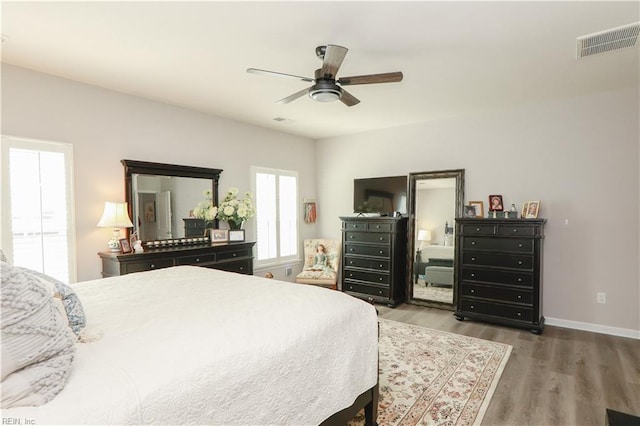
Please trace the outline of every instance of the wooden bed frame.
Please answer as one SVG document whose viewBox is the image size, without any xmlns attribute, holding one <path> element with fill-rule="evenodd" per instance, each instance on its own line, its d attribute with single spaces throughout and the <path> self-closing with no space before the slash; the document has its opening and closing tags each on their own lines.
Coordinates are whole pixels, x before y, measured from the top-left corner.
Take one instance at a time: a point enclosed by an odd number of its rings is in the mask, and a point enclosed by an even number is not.
<svg viewBox="0 0 640 426">
<path fill-rule="evenodd" d="M 377 426 L 377 415 L 379 392 L 379 386 L 377 383 L 375 386 L 360 394 L 352 405 L 334 414 L 319 425 L 322 426 L 344 426 L 351 420 L 364 408 L 365 414 L 365 426 Z"/>
</svg>

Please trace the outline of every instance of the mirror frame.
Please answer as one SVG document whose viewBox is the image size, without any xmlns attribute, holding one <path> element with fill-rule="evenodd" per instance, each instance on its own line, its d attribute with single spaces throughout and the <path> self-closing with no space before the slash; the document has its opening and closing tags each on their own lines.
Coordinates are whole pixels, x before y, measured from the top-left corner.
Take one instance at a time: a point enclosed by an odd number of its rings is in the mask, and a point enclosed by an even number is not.
<svg viewBox="0 0 640 426">
<path fill-rule="evenodd" d="M 456 218 L 463 217 L 464 199 L 464 183 L 465 169 L 451 169 L 451 170 L 416 172 L 409 174 L 408 214 L 407 263 L 407 279 L 406 283 L 407 303 L 444 309 L 453 310 L 457 300 L 457 287 L 456 278 L 454 272 L 453 295 L 453 303 L 449 303 L 413 298 L 413 290 L 414 264 L 415 258 L 414 253 L 415 243 L 414 239 L 415 235 L 415 221 L 416 191 L 417 181 L 427 179 L 456 178 L 456 183 L 455 212 Z M 455 227 L 455 222 L 451 226 Z"/>
<path fill-rule="evenodd" d="M 223 170 L 219 169 L 189 166 L 159 163 L 124 159 L 120 161 L 124 165 L 125 196 L 125 200 L 128 204 L 128 211 L 131 218 L 133 211 L 133 174 L 186 177 L 191 178 L 212 179 L 212 188 L 213 202 L 216 207 L 219 203 L 218 186 L 220 175 Z M 130 238 L 131 231 L 129 227 L 127 230 L 127 238 Z M 217 228 L 217 218 L 215 221 Z"/>
</svg>

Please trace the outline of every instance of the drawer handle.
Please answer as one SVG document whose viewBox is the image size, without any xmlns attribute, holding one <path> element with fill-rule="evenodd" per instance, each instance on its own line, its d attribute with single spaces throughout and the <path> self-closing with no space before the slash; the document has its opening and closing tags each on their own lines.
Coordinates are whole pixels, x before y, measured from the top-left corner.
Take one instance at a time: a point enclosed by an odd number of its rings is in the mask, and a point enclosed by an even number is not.
<svg viewBox="0 0 640 426">
<path fill-rule="evenodd" d="M 350 261 L 350 263 L 352 266 L 354 262 L 352 261 Z"/>
<path fill-rule="evenodd" d="M 476 307 L 474 305 L 470 305 L 470 309 L 474 309 Z"/>
<path fill-rule="evenodd" d="M 470 293 L 475 293 L 475 291 L 476 290 L 472 289 L 471 288 Z"/>
<path fill-rule="evenodd" d="M 354 239 L 354 236 L 352 235 L 349 237 L 352 239 Z"/>
<path fill-rule="evenodd" d="M 349 251 L 352 252 L 355 250 L 352 248 L 351 247 Z"/>
<path fill-rule="evenodd" d="M 383 251 L 381 250 L 380 249 L 379 254 L 383 254 Z"/>
<path fill-rule="evenodd" d="M 237 253 L 233 253 L 232 256 L 235 257 L 237 256 Z"/>
<path fill-rule="evenodd" d="M 240 271 L 244 270 L 243 266 L 240 266 L 239 270 L 242 270 Z"/>
<path fill-rule="evenodd" d="M 377 225 L 376 228 L 379 229 L 380 229 L 380 225 Z"/>
<path fill-rule="evenodd" d="M 354 287 L 350 286 L 349 285 L 348 290 L 353 290 L 353 288 Z"/>
<path fill-rule="evenodd" d="M 522 282 L 522 278 L 518 278 L 517 280 L 518 282 Z"/>
<path fill-rule="evenodd" d="M 383 292 L 382 290 L 381 290 L 379 290 L 379 294 L 381 294 L 382 296 Z"/>
<path fill-rule="evenodd" d="M 522 299 L 522 297 L 523 296 L 519 295 L 518 294 L 517 299 Z"/>
<path fill-rule="evenodd" d="M 521 248 L 523 247 L 523 244 L 519 244 L 518 247 Z"/>
<path fill-rule="evenodd" d="M 475 277 L 475 273 L 471 273 L 470 275 L 471 277 Z"/>
<path fill-rule="evenodd" d="M 518 265 L 522 265 L 524 263 L 522 261 L 518 261 Z"/>
<path fill-rule="evenodd" d="M 477 259 L 474 257 L 472 257 L 471 260 L 474 261 Z"/>
<path fill-rule="evenodd" d="M 522 315 L 521 311 L 520 313 L 519 311 L 517 314 L 518 317 L 521 317 Z"/>
<path fill-rule="evenodd" d="M 476 232 L 477 230 L 479 233 L 480 229 L 481 228 L 476 228 Z"/>
<path fill-rule="evenodd" d="M 379 277 L 379 281 L 383 281 L 383 278 L 381 277 Z"/>
<path fill-rule="evenodd" d="M 519 232 L 518 231 L 518 230 L 514 228 L 513 231 L 515 233 Z"/>
<path fill-rule="evenodd" d="M 151 264 L 150 267 L 151 268 L 155 268 L 155 264 Z"/>
<path fill-rule="evenodd" d="M 200 260 L 201 259 L 197 258 L 195 260 L 196 263 L 200 262 Z"/>
<path fill-rule="evenodd" d="M 385 238 L 381 237 L 379 239 L 380 241 L 384 241 L 382 240 Z"/>
<path fill-rule="evenodd" d="M 477 242 L 473 241 L 472 240 L 471 245 L 475 245 L 476 243 Z"/>
<path fill-rule="evenodd" d="M 351 273 L 350 272 L 349 277 L 353 277 L 353 274 Z"/>
<path fill-rule="evenodd" d="M 383 264 L 381 264 L 380 263 L 379 268 L 383 268 Z"/>
</svg>

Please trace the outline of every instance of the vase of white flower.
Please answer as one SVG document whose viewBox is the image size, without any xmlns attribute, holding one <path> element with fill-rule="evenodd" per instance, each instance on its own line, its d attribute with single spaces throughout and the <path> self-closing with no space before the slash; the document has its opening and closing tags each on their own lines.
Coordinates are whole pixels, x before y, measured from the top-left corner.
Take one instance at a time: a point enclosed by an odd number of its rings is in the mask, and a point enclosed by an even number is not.
<svg viewBox="0 0 640 426">
<path fill-rule="evenodd" d="M 254 216 L 255 212 L 253 207 L 252 194 L 248 192 L 245 193 L 245 198 L 241 199 L 238 198 L 238 188 L 232 187 L 228 191 L 218 209 L 217 214 L 217 218 L 227 222 L 230 230 L 241 229 L 245 221 Z"/>
<path fill-rule="evenodd" d="M 218 212 L 218 208 L 213 205 L 212 193 L 211 189 L 203 192 L 204 197 L 205 195 L 205 200 L 201 201 L 194 207 L 193 212 L 193 217 L 204 221 L 204 228 L 206 233 L 206 229 L 213 227 L 213 222 L 215 219 Z"/>
</svg>

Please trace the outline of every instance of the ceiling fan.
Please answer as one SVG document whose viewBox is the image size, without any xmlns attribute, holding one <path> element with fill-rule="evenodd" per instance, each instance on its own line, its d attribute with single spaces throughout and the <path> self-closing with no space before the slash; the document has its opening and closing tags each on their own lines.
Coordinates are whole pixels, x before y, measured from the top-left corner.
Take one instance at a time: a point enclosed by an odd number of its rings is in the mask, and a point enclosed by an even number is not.
<svg viewBox="0 0 640 426">
<path fill-rule="evenodd" d="M 315 83 L 310 87 L 306 88 L 280 100 L 276 103 L 286 104 L 307 94 L 313 99 L 320 102 L 329 102 L 339 100 L 347 106 L 353 106 L 361 102 L 341 86 L 365 84 L 400 82 L 403 77 L 402 72 L 395 72 L 336 78 L 339 69 L 348 51 L 345 47 L 330 44 L 316 47 L 316 56 L 323 61 L 322 68 L 316 70 L 314 78 L 305 77 L 289 74 L 253 68 L 247 68 L 248 73 L 294 78 L 306 82 Z"/>
</svg>

